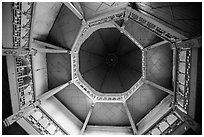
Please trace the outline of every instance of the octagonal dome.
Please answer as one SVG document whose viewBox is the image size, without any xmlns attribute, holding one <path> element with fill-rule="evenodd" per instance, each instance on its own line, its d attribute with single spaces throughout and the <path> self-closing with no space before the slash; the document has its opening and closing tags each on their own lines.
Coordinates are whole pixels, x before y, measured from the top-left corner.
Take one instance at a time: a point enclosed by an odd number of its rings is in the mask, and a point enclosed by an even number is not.
<svg viewBox="0 0 204 137">
<path fill-rule="evenodd" d="M 142 53 L 139 47 L 132 42 L 125 34 L 121 33 L 118 29 L 114 28 L 101 28 L 90 35 L 90 36 L 82 45 L 79 52 L 79 70 L 84 80 L 92 87 L 96 90 L 102 93 L 122 93 L 128 90 L 132 86 L 141 78 L 142 72 Z"/>
</svg>

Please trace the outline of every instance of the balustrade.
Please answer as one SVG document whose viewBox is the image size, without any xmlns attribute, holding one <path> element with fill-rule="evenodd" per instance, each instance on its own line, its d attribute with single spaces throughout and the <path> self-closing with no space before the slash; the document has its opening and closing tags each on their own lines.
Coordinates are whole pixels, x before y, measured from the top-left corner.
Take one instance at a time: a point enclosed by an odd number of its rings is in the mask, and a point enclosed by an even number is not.
<svg viewBox="0 0 204 137">
<path fill-rule="evenodd" d="M 14 2 L 12 6 L 13 14 L 13 44 L 14 48 L 18 48 L 21 47 L 25 48 L 29 48 L 29 44 L 30 32 L 32 19 L 33 3 L 29 2 Z"/>
<path fill-rule="evenodd" d="M 177 55 L 178 59 L 177 57 L 176 74 L 177 74 L 176 85 L 176 97 L 177 105 L 178 105 L 183 108 L 187 113 L 188 109 L 189 102 L 190 82 L 190 74 L 191 62 L 190 63 L 191 56 L 191 49 L 179 48 L 178 47 Z"/>
<path fill-rule="evenodd" d="M 40 108 L 35 108 L 29 115 L 25 116 L 25 118 L 39 133 L 43 135 L 66 135 L 66 131 L 65 133 L 61 128 L 61 127 L 58 126 L 52 119 L 48 117 L 48 115 L 43 112 Z"/>
<path fill-rule="evenodd" d="M 34 2 L 15 2 L 13 4 L 12 2 L 13 20 L 13 47 L 16 48 L 21 48 L 28 49 L 29 47 L 30 32 L 32 19 L 32 14 Z M 27 106 L 32 103 L 34 102 L 35 94 L 34 96 L 33 84 L 32 65 L 31 60 L 31 56 L 25 55 L 21 57 L 17 55 L 18 56 L 14 56 L 16 67 L 15 65 L 16 70 L 17 90 L 17 94 L 19 98 L 19 104 L 20 108 Z"/>
<path fill-rule="evenodd" d="M 33 86 L 32 74 L 32 70 L 31 66 L 32 66 L 31 60 L 31 56 L 28 56 L 24 57 L 15 57 L 16 69 L 17 84 L 18 90 L 19 103 L 20 107 L 21 108 L 30 104 L 34 102 L 35 96 Z"/>
<path fill-rule="evenodd" d="M 183 122 L 177 115 L 174 111 L 171 111 L 167 114 L 160 120 L 150 129 L 144 134 L 149 135 L 167 135 L 172 133 L 176 128 L 180 126 Z"/>
</svg>

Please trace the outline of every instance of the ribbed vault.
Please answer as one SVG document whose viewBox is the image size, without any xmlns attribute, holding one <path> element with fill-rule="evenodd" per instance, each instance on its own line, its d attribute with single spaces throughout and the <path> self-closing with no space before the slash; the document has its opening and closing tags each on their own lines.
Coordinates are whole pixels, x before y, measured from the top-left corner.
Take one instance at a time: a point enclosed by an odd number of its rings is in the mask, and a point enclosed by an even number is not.
<svg viewBox="0 0 204 137">
<path fill-rule="evenodd" d="M 141 50 L 125 35 L 121 33 L 118 29 L 114 28 L 105 28 L 95 31 L 82 45 L 79 54 L 79 60 L 80 72 L 82 76 L 93 88 L 102 93 L 121 93 L 127 90 L 135 83 L 140 79 L 142 66 L 141 67 L 142 54 Z"/>
</svg>

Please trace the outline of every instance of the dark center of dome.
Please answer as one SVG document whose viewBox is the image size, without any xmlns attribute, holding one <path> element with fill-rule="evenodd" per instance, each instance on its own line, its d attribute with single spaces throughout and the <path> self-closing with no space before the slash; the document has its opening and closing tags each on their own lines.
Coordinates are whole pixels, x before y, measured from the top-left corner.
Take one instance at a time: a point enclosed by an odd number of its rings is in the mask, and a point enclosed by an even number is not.
<svg viewBox="0 0 204 137">
<path fill-rule="evenodd" d="M 104 28 L 98 30 L 91 34 L 91 35 L 82 45 L 80 49 L 79 56 L 79 69 L 82 76 L 85 81 L 96 90 L 102 93 L 121 93 L 126 91 L 132 86 L 141 78 L 142 62 L 141 63 L 142 57 L 142 53 L 140 49 L 125 35 L 115 28 Z"/>
<path fill-rule="evenodd" d="M 105 58 L 105 63 L 110 67 L 115 67 L 116 66 L 118 62 L 118 58 L 116 54 L 112 53 L 113 54 L 108 54 Z"/>
</svg>

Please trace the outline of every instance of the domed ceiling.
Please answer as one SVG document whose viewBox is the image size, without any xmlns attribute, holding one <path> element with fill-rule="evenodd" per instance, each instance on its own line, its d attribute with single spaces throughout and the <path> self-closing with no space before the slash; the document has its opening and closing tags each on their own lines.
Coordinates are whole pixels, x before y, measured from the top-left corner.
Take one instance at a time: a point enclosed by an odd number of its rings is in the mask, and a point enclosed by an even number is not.
<svg viewBox="0 0 204 137">
<path fill-rule="evenodd" d="M 80 49 L 79 56 L 79 62 L 80 72 L 85 81 L 87 81 L 93 88 L 102 93 L 121 93 L 126 91 L 135 83 L 141 78 L 142 68 L 142 53 L 139 47 L 132 42 L 126 35 L 122 34 L 118 29 L 114 28 L 104 28 L 96 31 L 83 43 Z M 128 62 L 129 59 L 132 62 Z"/>
<path fill-rule="evenodd" d="M 59 3 L 50 9 L 49 16 L 52 16 L 51 12 L 55 12 L 56 17 L 51 17 L 54 24 L 52 25 L 43 21 L 39 21 L 43 14 L 38 11 L 39 15 L 35 18 L 26 14 L 29 10 L 25 11 L 21 10 L 21 6 L 25 8 L 19 2 L 10 4 L 14 13 L 13 18 L 22 21 L 13 26 L 12 30 L 17 32 L 11 35 L 15 38 L 17 34 L 23 32 L 24 27 L 18 29 L 22 24 L 24 16 L 31 17 L 35 20 L 34 24 L 30 24 L 28 33 L 21 40 L 25 38 L 31 41 L 26 49 L 26 56 L 22 53 L 23 57 L 8 56 L 16 59 L 16 63 L 13 68 L 18 71 L 13 88 L 9 77 L 10 93 L 18 96 L 18 104 L 12 103 L 12 109 L 20 104 L 20 110 L 16 115 L 15 113 L 4 120 L 4 126 L 8 126 L 15 122 L 22 120 L 29 125 L 26 130 L 36 130 L 37 134 L 101 134 L 105 133 L 118 134 L 149 134 L 153 135 L 158 134 L 174 134 L 182 128 L 182 133 L 189 129 L 193 129 L 196 133 L 199 126 L 194 120 L 195 111 L 195 103 L 194 99 L 197 91 L 194 91 L 197 75 L 192 76 L 197 70 L 197 48 L 187 47 L 192 43 L 199 47 L 200 42 L 195 39 L 184 41 L 194 34 L 200 27 L 200 21 L 197 22 L 198 26 L 194 27 L 196 23 L 191 22 L 198 18 L 188 18 L 190 13 L 185 8 L 191 5 L 173 5 L 176 3 L 161 3 L 157 5 L 156 3 L 107 2 L 95 2 L 91 3 L 77 2 L 71 2 Z M 18 83 L 19 92 L 14 91 L 16 79 L 21 78 L 22 85 Z M 46 35 L 34 32 L 39 30 L 38 25 L 46 30 Z M 3 53 L 17 55 L 16 52 L 6 52 L 12 50 L 5 48 Z M 42 22 L 52 28 L 50 29 L 43 27 Z M 4 59 L 4 66 L 10 66 L 10 64 L 5 65 L 9 60 Z M 40 4 L 43 9 L 47 6 L 37 3 L 38 10 Z M 23 49 L 12 49 L 13 51 L 17 50 L 21 51 Z M 36 6 L 35 4 L 28 3 L 26 4 Z M 30 51 L 36 51 L 35 55 Z M 193 14 L 197 15 L 197 12 L 193 12 Z M 149 17 L 145 13 L 153 16 Z M 34 31 L 30 29 L 34 26 Z M 13 41 L 18 43 L 18 39 Z M 19 9 L 14 7 L 18 5 Z M 178 15 L 183 18 L 177 18 Z M 165 8 L 168 7 L 169 11 Z"/>
<path fill-rule="evenodd" d="M 147 51 L 144 57 L 142 49 L 159 42 L 164 41 L 145 28 L 129 19 L 129 20 L 125 22 L 124 32 L 121 31 L 120 27 L 124 24 L 123 20 L 107 24 L 97 26 L 102 26 L 86 32 L 88 33 L 76 48 L 72 47 L 73 41 L 76 39 L 72 36 L 80 32 L 80 20 L 70 20 L 69 17 L 77 18 L 73 14 L 64 4 L 51 30 L 47 42 L 54 41 L 51 43 L 60 43 L 61 47 L 68 49 L 72 49 L 71 55 L 67 54 L 47 54 L 48 74 L 49 88 L 55 87 L 72 79 L 70 77 L 76 77 L 76 84 L 73 84 L 55 95 L 57 99 L 61 101 L 80 121 L 85 122 L 86 117 L 91 107 L 92 100 L 96 99 L 100 102 L 96 102 L 89 120 L 88 125 L 124 126 L 129 126 L 131 125 L 123 105 L 119 101 L 118 103 L 104 102 L 103 100 L 107 94 L 107 102 L 108 100 L 108 96 L 116 96 L 116 101 L 125 95 L 128 94 L 126 102 L 135 123 L 137 123 L 165 97 L 169 94 L 148 84 L 143 83 L 140 79 L 142 78 L 145 71 L 147 79 L 155 83 L 171 90 L 172 90 L 172 51 L 169 43 L 168 43 Z M 71 68 L 77 61 L 78 74 L 71 74 Z M 146 66 L 146 71 L 141 67 L 144 62 Z M 71 63 L 70 58 L 77 60 Z M 132 89 L 138 89 L 133 92 L 132 93 Z M 89 89 L 92 89 L 91 94 L 90 93 Z M 134 38 L 137 42 L 133 41 Z"/>
</svg>

